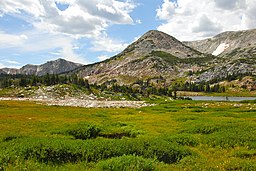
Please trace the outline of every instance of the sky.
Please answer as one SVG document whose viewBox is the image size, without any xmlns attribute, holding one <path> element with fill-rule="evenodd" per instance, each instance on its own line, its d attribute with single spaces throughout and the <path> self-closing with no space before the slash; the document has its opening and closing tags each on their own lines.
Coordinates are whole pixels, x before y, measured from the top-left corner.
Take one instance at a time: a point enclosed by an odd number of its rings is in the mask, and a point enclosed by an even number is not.
<svg viewBox="0 0 256 171">
<path fill-rule="evenodd" d="M 27 64 L 42 64 L 48 61 L 60 58 L 79 63 L 88 64 L 104 60 L 117 54 L 149 30 L 159 30 L 173 36 L 182 41 L 198 40 L 208 38 L 225 31 L 232 31 L 256 28 L 256 0 L 0 0 L 0 68 L 6 67 L 19 68 Z"/>
</svg>

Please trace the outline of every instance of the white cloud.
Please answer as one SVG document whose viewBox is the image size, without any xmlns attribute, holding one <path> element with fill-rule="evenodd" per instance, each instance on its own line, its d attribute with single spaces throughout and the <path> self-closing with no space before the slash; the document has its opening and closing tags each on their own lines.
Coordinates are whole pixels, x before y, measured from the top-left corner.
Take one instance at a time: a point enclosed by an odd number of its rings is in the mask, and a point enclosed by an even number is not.
<svg viewBox="0 0 256 171">
<path fill-rule="evenodd" d="M 216 32 L 220 32 L 222 29 L 217 22 L 211 21 L 204 13 L 201 17 L 196 20 L 195 25 L 196 26 L 192 27 L 192 32 L 197 33 L 202 33 L 206 32 L 206 37 L 208 32 L 208 34 L 215 34 Z"/>
<path fill-rule="evenodd" d="M 0 61 L 10 64 L 14 64 L 16 65 L 21 64 L 19 62 L 12 60 L 6 59 L 4 59 Z"/>
<path fill-rule="evenodd" d="M 111 58 L 105 55 L 101 55 L 101 56 L 96 57 L 101 61 L 103 61 L 109 58 Z"/>
<path fill-rule="evenodd" d="M 1 63 L 0 64 L 0 69 L 5 67 L 7 66 Z"/>
<path fill-rule="evenodd" d="M 175 8 L 177 5 L 176 3 L 168 0 L 164 0 L 164 2 L 161 7 L 162 8 L 158 8 L 157 11 L 157 16 L 158 18 L 163 20 L 167 20 L 171 19 L 172 16 L 175 12 Z"/>
<path fill-rule="evenodd" d="M 55 57 L 64 58 L 68 60 L 84 64 L 88 64 L 88 61 L 87 61 L 82 57 L 78 54 L 76 54 L 74 50 L 78 48 L 72 44 L 74 44 L 74 39 L 67 37 L 63 35 L 44 32 L 33 31 L 31 32 L 27 32 L 25 36 L 24 34 L 18 35 L 12 35 L 4 33 L 0 33 L 0 49 L 10 48 L 11 50 L 14 49 L 19 52 L 31 52 L 29 53 L 53 51 L 56 49 L 60 49 L 58 53 L 55 52 L 55 56 Z"/>
<path fill-rule="evenodd" d="M 232 30 L 236 30 L 247 29 L 256 27 L 256 5 L 255 0 L 196 0 L 198 1 L 190 0 L 177 0 L 177 2 L 172 2 L 169 0 L 164 0 L 162 6 L 156 10 L 157 14 L 156 15 L 158 19 L 165 21 L 165 23 L 161 24 L 157 29 L 165 32 L 181 40 L 190 40 L 201 39 L 215 35 L 223 31 Z"/>
<path fill-rule="evenodd" d="M 74 1 L 62 0 L 56 2 L 64 3 L 69 5 L 67 9 L 63 11 L 59 10 L 54 1 L 49 0 L 40 1 L 40 6 L 42 6 L 44 10 L 44 14 L 40 16 L 40 20 L 35 21 L 33 24 L 38 28 L 43 29 L 47 29 L 51 32 L 58 32 L 62 33 L 67 34 L 74 37 L 90 37 L 99 35 L 103 31 L 110 25 L 115 24 L 133 24 L 134 22 L 129 14 L 136 6 L 133 2 L 125 1 L 127 2 L 122 2 L 114 0 L 78 0 Z"/>
<path fill-rule="evenodd" d="M 138 18 L 135 22 L 138 24 L 142 24 L 142 21 L 139 19 Z"/>
<path fill-rule="evenodd" d="M 122 42 L 115 40 L 111 39 L 106 35 L 108 34 L 101 34 L 101 35 L 95 38 L 92 42 L 92 48 L 90 48 L 94 51 L 98 51 L 113 52 L 111 53 L 115 52 L 119 52 L 125 49 L 128 45 L 129 44 L 123 43 Z"/>
<path fill-rule="evenodd" d="M 20 68 L 21 67 L 21 63 L 18 62 L 14 60 L 5 59 L 1 59 L 3 60 L 0 60 L 0 69 L 3 68 L 7 67 L 10 68 Z"/>
<path fill-rule="evenodd" d="M 73 50 L 73 46 L 70 44 L 68 44 L 64 46 L 60 51 L 60 57 L 62 57 L 67 60 L 70 61 L 71 61 L 83 64 L 88 64 L 88 61 L 87 61 L 79 55 L 74 52 Z"/>
<path fill-rule="evenodd" d="M 20 46 L 29 38 L 27 36 L 23 34 L 19 35 L 8 34 L 3 32 L 0 32 L 0 48 L 10 48 Z"/>
<path fill-rule="evenodd" d="M 92 40 L 93 47 L 91 48 L 95 51 L 116 52 L 120 51 L 128 45 L 109 38 L 105 31 L 110 26 L 116 24 L 132 24 L 137 23 L 131 18 L 130 14 L 136 6 L 134 2 L 130 0 L 123 1 L 119 0 L 25 0 L 21 1 L 17 0 L 0 0 L 0 15 L 9 14 L 20 17 L 24 20 L 32 25 L 33 29 L 29 31 L 29 33 L 18 35 L 14 35 L 0 32 L 0 48 L 17 48 L 18 50 L 28 52 L 48 51 L 55 53 L 54 49 L 61 49 L 58 53 L 66 59 L 78 62 L 87 63 L 80 55 L 75 52 L 76 46 L 74 44 L 79 38 L 86 38 Z M 62 11 L 57 7 L 56 3 L 67 5 L 67 9 Z"/>
<path fill-rule="evenodd" d="M 21 13 L 23 11 L 33 15 L 37 17 L 43 15 L 45 12 L 43 6 L 41 5 L 39 0 L 24 0 L 20 1 L 16 0 L 3 0 L 1 1 L 0 2 L 0 13 L 4 14 L 5 13 Z"/>
<path fill-rule="evenodd" d="M 223 9 L 228 10 L 232 10 L 236 8 L 245 8 L 246 6 L 246 0 L 214 0 L 217 7 Z"/>
</svg>

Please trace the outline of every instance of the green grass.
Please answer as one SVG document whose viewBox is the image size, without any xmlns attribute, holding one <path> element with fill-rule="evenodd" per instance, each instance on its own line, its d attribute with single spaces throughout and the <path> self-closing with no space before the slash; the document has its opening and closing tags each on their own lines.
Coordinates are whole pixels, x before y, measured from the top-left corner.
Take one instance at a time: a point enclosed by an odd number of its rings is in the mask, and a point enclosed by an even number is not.
<svg viewBox="0 0 256 171">
<path fill-rule="evenodd" d="M 154 106 L 135 109 L 125 108 L 92 109 L 73 107 L 45 106 L 26 101 L 0 101 L 0 170 L 256 170 L 256 107 L 255 102 L 213 102 L 191 101 L 172 101 L 160 98 L 149 101 L 157 104 Z"/>
</svg>

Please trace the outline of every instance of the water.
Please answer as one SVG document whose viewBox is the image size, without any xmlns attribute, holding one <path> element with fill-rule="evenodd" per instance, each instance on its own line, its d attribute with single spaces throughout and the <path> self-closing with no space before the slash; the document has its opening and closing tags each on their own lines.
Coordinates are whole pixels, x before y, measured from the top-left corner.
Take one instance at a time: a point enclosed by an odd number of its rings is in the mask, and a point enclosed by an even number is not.
<svg viewBox="0 0 256 171">
<path fill-rule="evenodd" d="M 256 98 L 256 97 L 234 97 L 218 96 L 187 96 L 193 100 L 209 101 L 233 101 L 237 102 L 247 100 L 255 100 Z"/>
</svg>

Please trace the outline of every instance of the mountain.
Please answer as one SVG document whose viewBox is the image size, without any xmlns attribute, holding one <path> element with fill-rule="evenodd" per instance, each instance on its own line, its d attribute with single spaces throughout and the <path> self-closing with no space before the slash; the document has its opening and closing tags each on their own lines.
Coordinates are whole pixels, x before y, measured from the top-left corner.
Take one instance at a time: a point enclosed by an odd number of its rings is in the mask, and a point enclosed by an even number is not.
<svg viewBox="0 0 256 171">
<path fill-rule="evenodd" d="M 40 76 L 48 74 L 46 73 L 53 74 L 59 74 L 65 72 L 70 71 L 82 66 L 82 64 L 75 63 L 61 59 L 57 59 L 57 60 L 45 62 L 47 63 L 40 65 L 33 65 L 29 64 L 24 66 L 19 69 L 8 68 L 4 68 L 0 69 L 1 74 L 2 73 L 9 74 L 20 74 L 31 75 L 35 75 Z"/>
<path fill-rule="evenodd" d="M 0 74 L 11 74 L 11 75 L 19 73 L 19 69 L 13 68 L 4 68 L 0 69 Z"/>
<path fill-rule="evenodd" d="M 79 77 L 87 79 L 91 83 L 103 84 L 104 83 L 116 83 L 122 85 L 136 84 L 145 81 L 150 84 L 170 85 L 174 82 L 191 82 L 200 83 L 204 82 L 217 83 L 227 79 L 232 80 L 246 76 L 256 76 L 256 29 L 232 32 L 225 32 L 208 39 L 188 42 L 181 42 L 175 38 L 165 33 L 154 30 L 149 31 L 139 38 L 120 53 L 113 57 L 104 61 L 88 65 L 82 65 L 60 59 L 54 61 L 50 61 L 41 65 L 26 65 L 19 69 L 10 69 L 6 68 L 0 69 L 0 73 L 6 73 L 13 74 L 17 73 L 30 75 L 34 74 L 39 76 L 47 74 L 65 74 L 70 75 L 75 74 Z"/>
<path fill-rule="evenodd" d="M 184 42 L 183 43 L 203 53 L 208 53 L 212 54 L 215 52 L 215 55 L 224 55 L 230 53 L 235 50 L 240 49 L 254 47 L 256 46 L 256 29 L 250 29 L 252 30 L 234 31 L 228 31 L 217 35 L 212 38 L 201 40 L 196 41 Z M 216 53 L 217 51 L 220 53 Z"/>
<path fill-rule="evenodd" d="M 127 47 L 124 51 L 117 55 L 105 61 L 81 67 L 69 73 L 70 74 L 77 74 L 81 77 L 88 79 L 92 83 L 98 83 L 100 84 L 112 80 L 116 81 L 119 84 L 130 84 L 135 82 L 139 79 L 142 80 L 146 80 L 157 81 L 164 80 L 169 83 L 174 79 L 185 76 L 191 68 L 199 68 L 207 62 L 214 61 L 215 57 L 211 55 L 206 55 L 192 48 L 187 46 L 175 38 L 169 35 L 159 31 L 151 30 L 143 35 L 143 36 L 133 43 Z"/>
<path fill-rule="evenodd" d="M 227 77 L 236 77 L 240 75 L 256 75 L 256 29 L 252 29 L 250 30 L 225 32 L 217 35 L 212 38 L 196 41 L 186 42 L 182 42 L 185 44 L 203 53 L 209 53 L 218 56 L 218 60 L 214 66 L 209 67 L 203 72 L 193 79 L 197 82 L 216 80 L 221 80 Z"/>
</svg>

